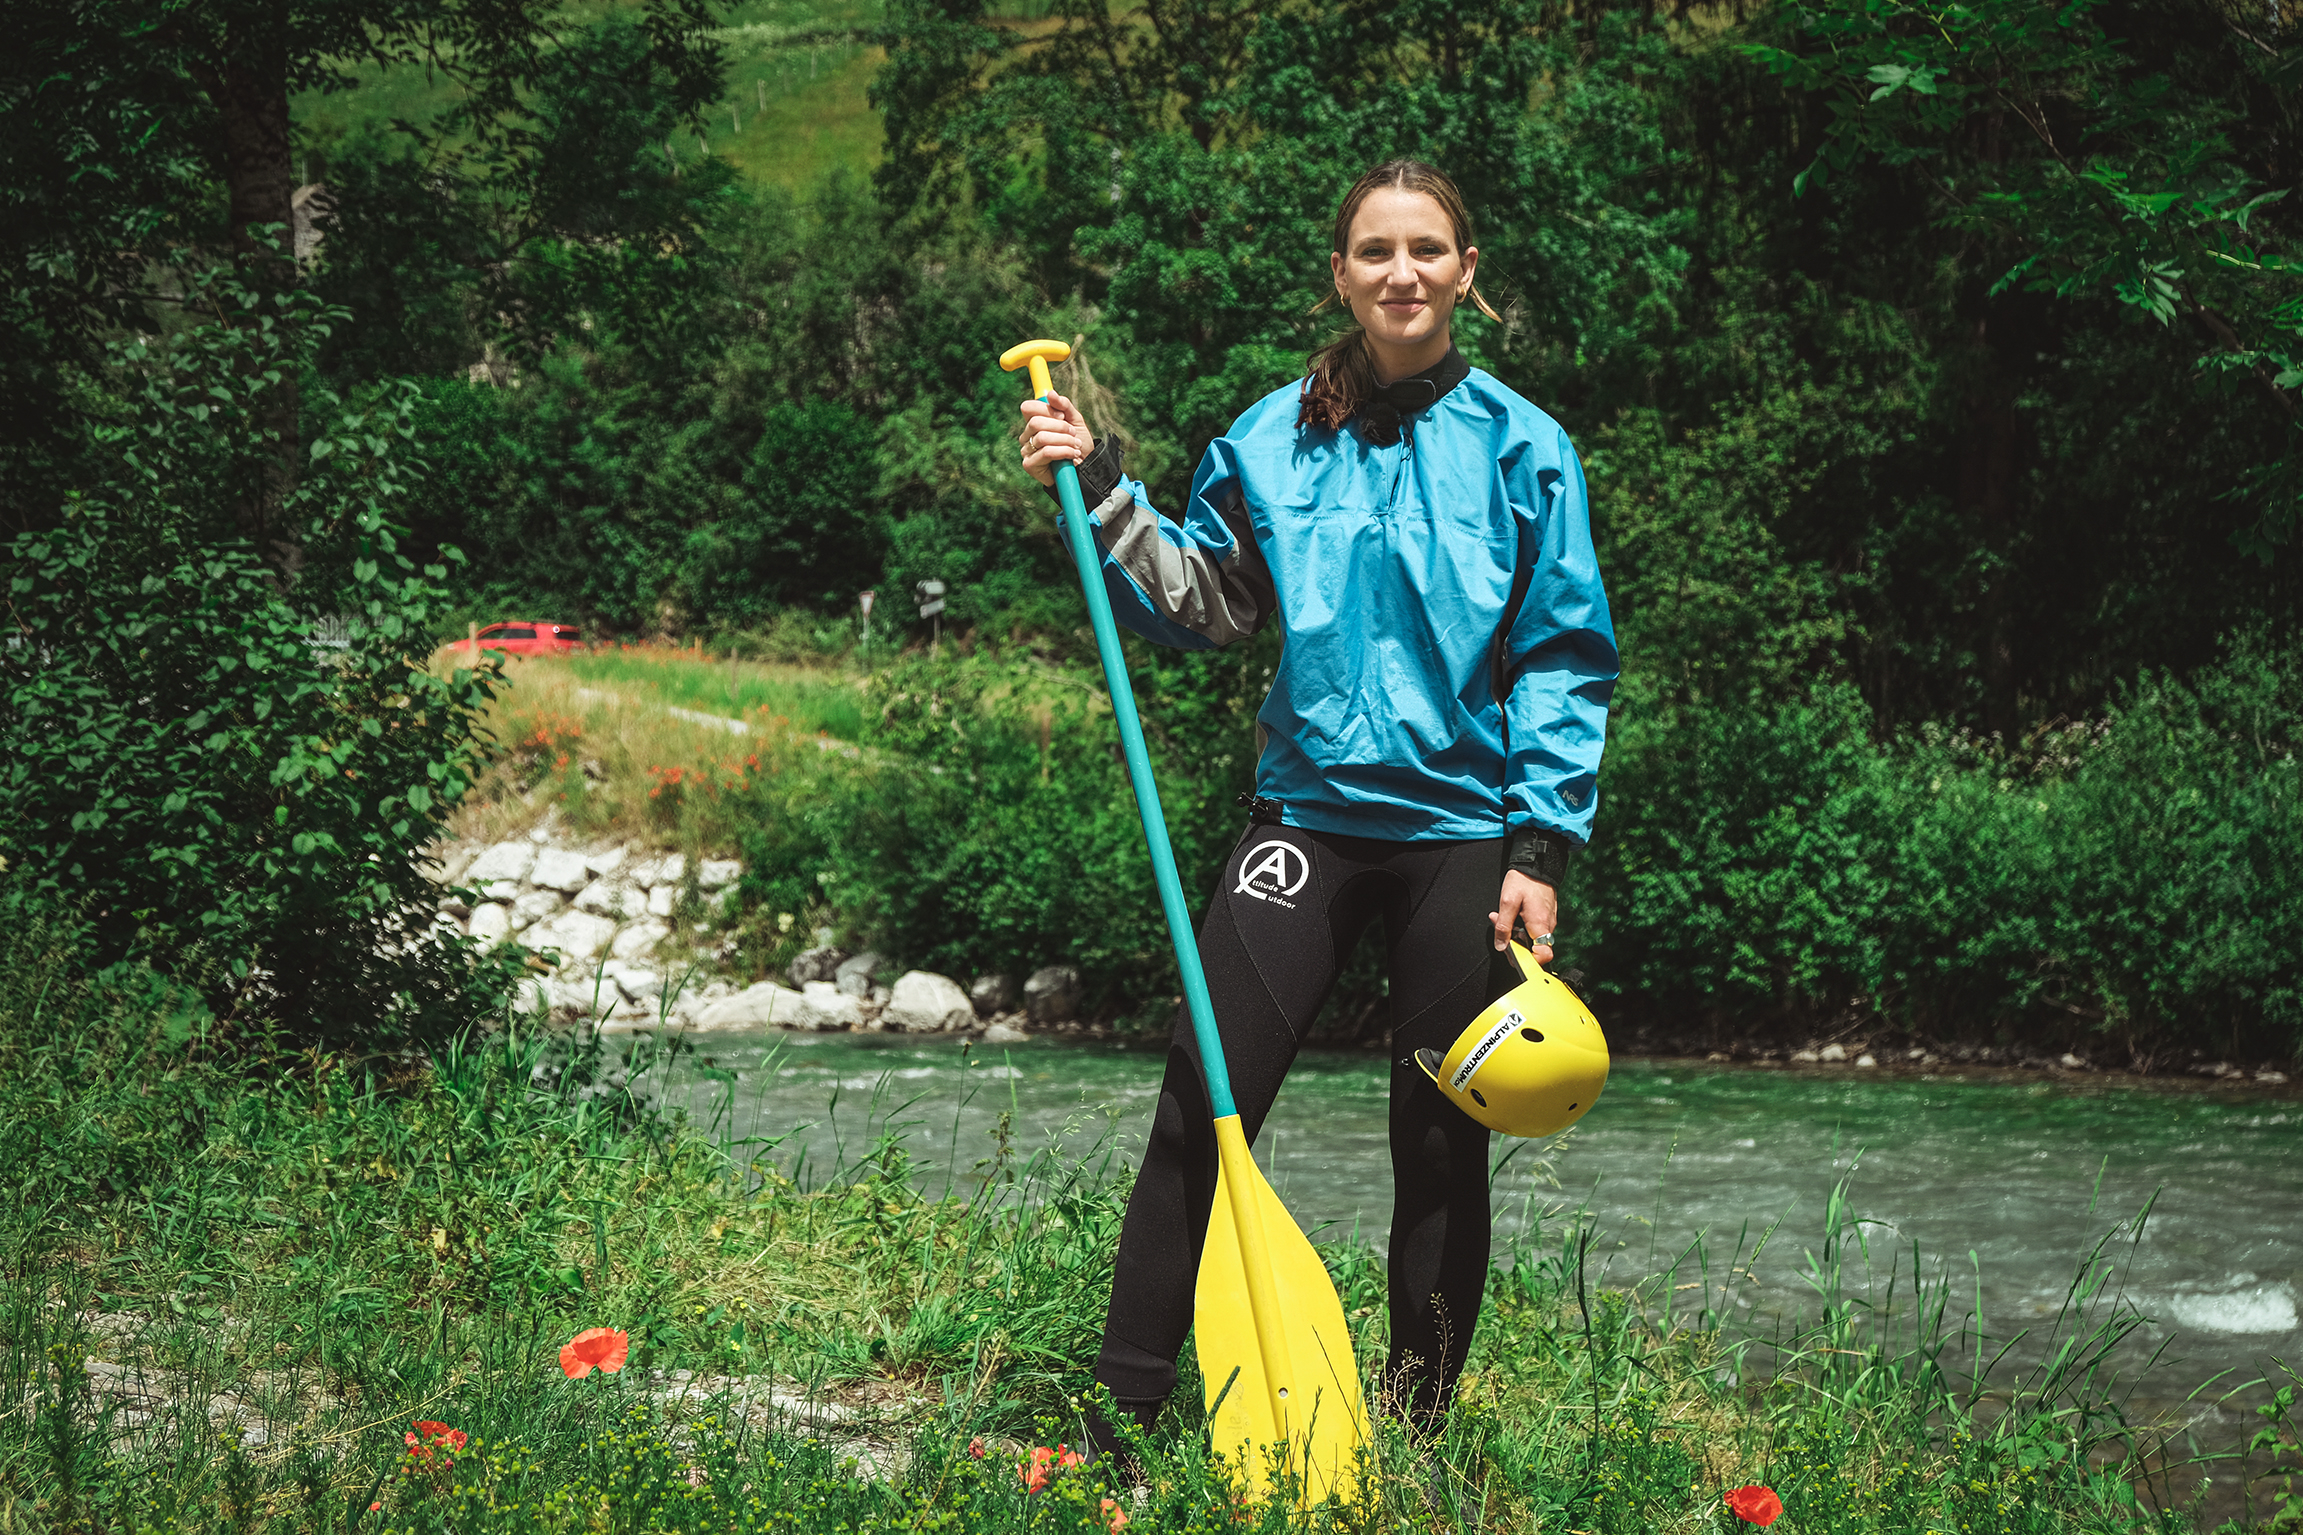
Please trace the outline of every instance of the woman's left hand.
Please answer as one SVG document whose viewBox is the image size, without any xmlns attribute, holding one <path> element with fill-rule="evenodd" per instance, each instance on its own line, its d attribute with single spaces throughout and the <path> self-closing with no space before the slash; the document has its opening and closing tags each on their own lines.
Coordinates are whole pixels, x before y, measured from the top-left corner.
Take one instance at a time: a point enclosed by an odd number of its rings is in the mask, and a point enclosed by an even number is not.
<svg viewBox="0 0 2303 1535">
<path fill-rule="evenodd" d="M 1499 952 L 1504 950 L 1511 938 L 1515 924 L 1523 924 L 1531 940 L 1534 957 L 1539 964 L 1548 965 L 1555 955 L 1551 942 L 1558 913 L 1557 893 L 1553 886 L 1533 879 L 1513 868 L 1504 875 L 1499 900 L 1499 909 L 1489 915 L 1494 929 L 1494 947 Z"/>
</svg>

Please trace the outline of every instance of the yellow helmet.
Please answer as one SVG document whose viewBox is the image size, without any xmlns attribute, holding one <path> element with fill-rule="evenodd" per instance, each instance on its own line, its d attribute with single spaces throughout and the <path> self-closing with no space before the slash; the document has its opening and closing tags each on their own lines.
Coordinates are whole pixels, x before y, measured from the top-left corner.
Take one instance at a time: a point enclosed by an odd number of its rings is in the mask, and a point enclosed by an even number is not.
<svg viewBox="0 0 2303 1535">
<path fill-rule="evenodd" d="M 1609 1070 L 1609 1051 L 1599 1023 L 1569 986 L 1542 969 L 1528 949 L 1514 941 L 1510 947 L 1524 980 L 1487 1007 L 1459 1036 L 1444 1056 L 1430 1048 L 1415 1051 L 1415 1059 L 1445 1094 L 1477 1122 L 1506 1135 L 1525 1137 L 1553 1136 L 1579 1120 L 1603 1089 Z"/>
</svg>

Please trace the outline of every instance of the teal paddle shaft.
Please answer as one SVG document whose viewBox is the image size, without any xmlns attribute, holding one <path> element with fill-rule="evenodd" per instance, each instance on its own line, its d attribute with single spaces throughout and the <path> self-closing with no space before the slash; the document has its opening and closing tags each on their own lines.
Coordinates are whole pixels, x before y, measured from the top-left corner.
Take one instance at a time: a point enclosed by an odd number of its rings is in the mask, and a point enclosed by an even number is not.
<svg viewBox="0 0 2303 1535">
<path fill-rule="evenodd" d="M 1065 532 L 1078 569 L 1180 974 L 1186 1003 L 1203 1064 L 1213 1116 L 1219 1119 L 1236 1115 L 1224 1054 L 1163 816 L 1102 571 L 1101 555 L 1091 530 L 1075 465 L 1062 461 L 1054 469 Z"/>
</svg>

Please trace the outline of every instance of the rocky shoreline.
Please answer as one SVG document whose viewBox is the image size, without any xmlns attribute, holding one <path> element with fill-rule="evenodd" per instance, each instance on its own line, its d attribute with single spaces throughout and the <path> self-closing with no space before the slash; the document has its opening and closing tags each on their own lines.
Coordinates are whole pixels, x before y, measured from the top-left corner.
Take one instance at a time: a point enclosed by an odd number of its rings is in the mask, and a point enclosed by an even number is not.
<svg viewBox="0 0 2303 1535">
<path fill-rule="evenodd" d="M 514 943 L 534 955 L 538 972 L 520 983 L 516 1011 L 568 1028 L 583 1022 L 604 1033 L 665 1029 L 704 1032 L 781 1028 L 818 1032 L 980 1033 L 989 1045 L 1021 1042 L 1035 1029 L 1075 1029 L 1081 998 L 1081 975 L 1070 965 L 1045 966 L 1020 984 L 1005 974 L 978 975 L 965 987 L 953 978 L 922 970 L 897 971 L 889 959 L 871 950 L 852 953 L 829 942 L 829 932 L 790 964 L 787 979 L 742 985 L 719 970 L 733 948 L 720 938 L 744 870 L 738 859 L 698 859 L 605 838 L 579 847 L 562 839 L 555 815 L 521 836 L 489 844 L 447 844 L 432 849 L 431 878 L 450 889 L 439 901 L 437 923 L 488 948 Z"/>
<path fill-rule="evenodd" d="M 776 979 L 744 985 L 719 968 L 733 954 L 724 932 L 744 870 L 738 859 L 698 859 L 612 838 L 578 845 L 550 812 L 524 835 L 489 844 L 448 844 L 433 849 L 432 878 L 452 890 L 440 902 L 439 923 L 488 947 L 514 941 L 537 956 L 539 972 L 524 981 L 516 1004 L 522 1014 L 611 1033 L 666 1029 L 700 1033 L 778 1028 L 816 1032 L 979 1033 L 987 1044 L 1015 1044 L 1038 1032 L 1105 1035 L 1109 1030 L 1081 1021 L 1082 977 L 1071 965 L 1046 966 L 1021 983 L 1000 973 L 974 976 L 969 983 L 925 970 L 900 971 L 877 951 L 850 952 L 832 944 L 827 930 Z M 2170 1077 L 2252 1089 L 2289 1087 L 2293 1061 L 2242 1062 L 2193 1049 L 2184 1057 L 2128 1060 L 2015 1046 L 1930 1041 L 1879 1028 L 1799 1041 L 1715 1041 L 1643 1027 L 1612 1032 L 1617 1056 L 1896 1075 L 1916 1074 Z M 1327 1042 L 1382 1049 L 1382 1037 Z"/>
</svg>

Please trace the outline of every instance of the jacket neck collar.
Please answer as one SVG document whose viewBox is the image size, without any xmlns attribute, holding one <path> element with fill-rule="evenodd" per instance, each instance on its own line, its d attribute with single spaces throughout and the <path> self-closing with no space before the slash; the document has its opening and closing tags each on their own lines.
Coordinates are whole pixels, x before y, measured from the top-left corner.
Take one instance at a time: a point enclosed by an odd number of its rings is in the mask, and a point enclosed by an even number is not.
<svg viewBox="0 0 2303 1535">
<path fill-rule="evenodd" d="M 1466 379 L 1471 368 L 1454 346 L 1430 368 L 1380 387 L 1354 416 L 1362 433 L 1374 446 L 1387 447 L 1399 441 L 1403 435 L 1412 438 L 1414 420 Z"/>
</svg>

